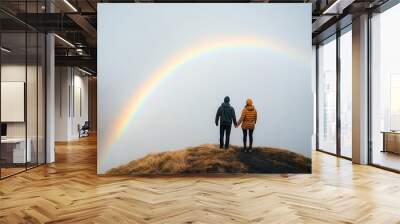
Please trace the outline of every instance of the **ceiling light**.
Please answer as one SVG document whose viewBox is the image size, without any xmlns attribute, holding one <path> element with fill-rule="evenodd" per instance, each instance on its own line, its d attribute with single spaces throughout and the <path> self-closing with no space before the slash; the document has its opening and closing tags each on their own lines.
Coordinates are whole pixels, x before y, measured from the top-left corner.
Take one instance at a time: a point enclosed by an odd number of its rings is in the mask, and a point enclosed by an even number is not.
<svg viewBox="0 0 400 224">
<path fill-rule="evenodd" d="M 78 67 L 78 71 L 79 70 L 84 73 L 90 76 L 92 76 L 92 73 L 89 72 L 85 70 Z"/>
<path fill-rule="evenodd" d="M 56 34 L 53 35 L 68 45 L 73 48 L 75 48 L 75 45 L 65 39 L 60 36 Z"/>
<path fill-rule="evenodd" d="M 337 0 L 332 4 L 325 10 L 324 11 L 322 14 L 331 14 L 331 13 L 330 11 L 336 7 L 338 6 L 338 4 L 343 0 Z M 339 14 L 338 12 L 337 14 Z"/>
<path fill-rule="evenodd" d="M 84 54 L 83 49 L 79 48 L 77 48 L 76 51 L 78 55 L 83 55 Z"/>
<path fill-rule="evenodd" d="M 7 53 L 10 53 L 12 51 L 4 47 L 1 47 L 1 49 L 0 47 L 1 51 L 3 51 Z"/>
<path fill-rule="evenodd" d="M 68 0 L 64 0 L 64 3 L 68 5 L 74 12 L 78 12 L 78 11 Z"/>
</svg>

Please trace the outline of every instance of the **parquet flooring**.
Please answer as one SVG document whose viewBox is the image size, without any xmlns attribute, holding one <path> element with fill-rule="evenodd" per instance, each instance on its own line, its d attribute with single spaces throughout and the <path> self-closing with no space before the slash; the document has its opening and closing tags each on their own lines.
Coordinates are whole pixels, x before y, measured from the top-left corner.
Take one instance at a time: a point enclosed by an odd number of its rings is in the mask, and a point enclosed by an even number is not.
<svg viewBox="0 0 400 224">
<path fill-rule="evenodd" d="M 56 144 L 56 163 L 42 166 L 18 175 L 0 181 L 0 223 L 180 223 L 330 223 L 400 223 L 400 175 L 368 166 L 354 165 L 349 161 L 318 152 L 313 152 L 313 175 L 237 175 L 204 177 L 113 177 L 96 175 L 96 138 L 91 137 L 66 144 Z"/>
<path fill-rule="evenodd" d="M 5 167 L 1 168 L 1 173 L 2 177 L 6 177 L 20 172 L 25 171 L 25 167 L 21 168 L 8 168 L 10 167 L 4 168 Z"/>
</svg>

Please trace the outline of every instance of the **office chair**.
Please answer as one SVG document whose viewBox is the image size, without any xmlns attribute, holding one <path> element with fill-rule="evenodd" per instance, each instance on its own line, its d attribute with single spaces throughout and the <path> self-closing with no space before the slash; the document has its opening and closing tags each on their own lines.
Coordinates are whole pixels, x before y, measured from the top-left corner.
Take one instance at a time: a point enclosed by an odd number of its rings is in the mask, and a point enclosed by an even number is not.
<svg viewBox="0 0 400 224">
<path fill-rule="evenodd" d="M 78 125 L 79 133 L 79 138 L 82 137 L 87 137 L 89 134 L 90 124 L 89 126 L 89 121 L 85 121 L 84 125 L 80 127 L 79 126 L 81 125 Z"/>
</svg>

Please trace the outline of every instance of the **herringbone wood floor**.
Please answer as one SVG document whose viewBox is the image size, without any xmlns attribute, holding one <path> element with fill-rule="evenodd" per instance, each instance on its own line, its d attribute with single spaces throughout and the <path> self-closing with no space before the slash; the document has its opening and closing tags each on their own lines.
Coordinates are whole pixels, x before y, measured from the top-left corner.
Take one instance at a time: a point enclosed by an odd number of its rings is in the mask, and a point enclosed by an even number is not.
<svg viewBox="0 0 400 224">
<path fill-rule="evenodd" d="M 400 175 L 367 166 L 352 165 L 351 162 L 321 153 L 315 152 L 313 156 L 313 175 L 243 175 L 211 177 L 166 177 L 162 178 L 104 177 L 96 176 L 96 146 L 95 137 L 65 144 L 57 144 L 57 163 L 40 167 L 7 179 L 0 181 L 0 223 L 179 223 L 342 223 L 400 223 Z"/>
</svg>

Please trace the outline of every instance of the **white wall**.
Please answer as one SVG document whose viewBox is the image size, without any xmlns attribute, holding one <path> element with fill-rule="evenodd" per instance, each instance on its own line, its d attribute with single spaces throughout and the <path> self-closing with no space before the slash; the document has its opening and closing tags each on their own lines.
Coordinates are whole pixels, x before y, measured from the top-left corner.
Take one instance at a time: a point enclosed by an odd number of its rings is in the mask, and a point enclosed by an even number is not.
<svg viewBox="0 0 400 224">
<path fill-rule="evenodd" d="M 31 75 L 36 77 L 36 66 L 31 66 L 25 67 L 25 65 L 7 64 L 9 65 L 2 65 L 1 69 L 1 81 L 6 82 L 10 82 L 14 81 L 21 82 L 25 82 L 26 71 L 28 75 L 28 83 L 30 87 L 34 86 L 35 88 L 27 88 L 27 103 L 30 109 L 29 109 L 27 114 L 28 122 L 34 122 L 34 124 L 30 123 L 28 124 L 28 138 L 31 131 L 29 130 L 32 126 L 32 130 L 36 130 L 36 113 L 32 113 L 32 111 L 36 111 L 37 103 L 36 105 L 36 80 L 30 77 Z M 7 133 L 8 137 L 25 137 L 25 122 L 7 122 Z M 5 107 L 1 110 L 6 109 Z"/>
<path fill-rule="evenodd" d="M 70 82 L 69 67 L 56 67 L 55 70 L 55 141 L 68 141 L 69 126 L 68 122 L 69 112 L 69 90 L 68 90 Z"/>
<path fill-rule="evenodd" d="M 73 99 L 74 99 L 72 111 L 71 128 L 72 126 L 71 133 L 72 137 L 75 138 L 79 137 L 79 133 L 77 128 L 78 124 L 83 125 L 85 121 L 88 121 L 88 77 L 86 76 L 82 76 L 83 73 L 80 72 L 78 70 L 75 70 L 74 81 L 73 85 L 74 87 L 74 94 Z M 78 75 L 77 76 L 76 72 L 79 72 Z"/>
<path fill-rule="evenodd" d="M 30 75 L 34 68 L 36 73 L 36 69 L 31 66 L 25 67 L 25 65 L 10 64 L 8 65 L 2 65 L 1 68 L 1 81 L 12 81 L 25 82 L 26 68 L 28 72 Z M 25 137 L 25 122 L 10 122 L 8 123 L 7 124 L 7 137 Z M 1 108 L 3 109 L 1 110 L 5 109 L 7 108 Z"/>
<path fill-rule="evenodd" d="M 239 117 L 247 98 L 253 98 L 259 114 L 258 124 L 256 128 L 254 145 L 283 148 L 311 157 L 311 138 L 313 130 L 313 102 L 311 73 L 311 4 L 127 4 L 99 4 L 98 19 L 98 101 L 98 172 L 103 173 L 109 169 L 150 153 L 176 149 L 208 143 L 218 143 L 219 129 L 214 125 L 215 112 L 227 94 L 231 97 L 231 103 Z M 242 145 L 242 130 L 233 128 L 231 138 L 233 144 Z"/>
<path fill-rule="evenodd" d="M 78 69 L 70 67 L 56 67 L 55 94 L 55 141 L 67 141 L 79 138 L 78 124 L 83 125 L 88 119 L 88 78 L 81 72 Z M 81 104 L 81 111 L 78 109 Z"/>
</svg>

